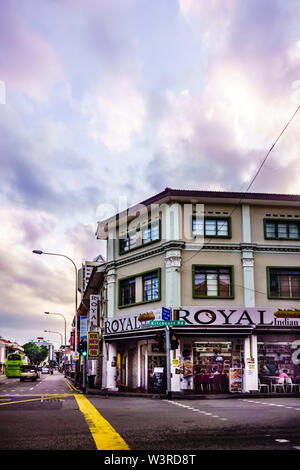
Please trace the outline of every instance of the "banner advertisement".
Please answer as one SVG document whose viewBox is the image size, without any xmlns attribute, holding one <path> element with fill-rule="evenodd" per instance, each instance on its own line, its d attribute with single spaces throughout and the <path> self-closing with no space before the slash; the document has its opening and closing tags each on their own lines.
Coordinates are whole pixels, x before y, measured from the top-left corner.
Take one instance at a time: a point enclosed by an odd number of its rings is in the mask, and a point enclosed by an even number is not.
<svg viewBox="0 0 300 470">
<path fill-rule="evenodd" d="M 230 368 L 229 373 L 229 386 L 230 392 L 242 392 L 242 368 Z"/>
<path fill-rule="evenodd" d="M 89 332 L 88 335 L 88 358 L 91 359 L 98 359 L 99 357 L 99 333 L 97 332 Z"/>
</svg>

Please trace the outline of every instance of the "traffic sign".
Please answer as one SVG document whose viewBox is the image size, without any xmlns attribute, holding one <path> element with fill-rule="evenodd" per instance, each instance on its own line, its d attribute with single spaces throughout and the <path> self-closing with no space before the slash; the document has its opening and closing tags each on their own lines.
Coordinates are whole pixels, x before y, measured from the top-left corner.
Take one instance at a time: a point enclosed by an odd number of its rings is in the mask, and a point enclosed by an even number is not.
<svg viewBox="0 0 300 470">
<path fill-rule="evenodd" d="M 172 320 L 168 321 L 162 320 L 152 320 L 154 321 L 149 321 L 149 326 L 157 327 L 158 326 L 185 326 L 185 324 L 186 324 L 184 320 Z"/>
<path fill-rule="evenodd" d="M 166 321 L 170 321 L 171 319 L 171 310 L 167 308 L 163 307 L 162 308 L 162 320 Z"/>
</svg>

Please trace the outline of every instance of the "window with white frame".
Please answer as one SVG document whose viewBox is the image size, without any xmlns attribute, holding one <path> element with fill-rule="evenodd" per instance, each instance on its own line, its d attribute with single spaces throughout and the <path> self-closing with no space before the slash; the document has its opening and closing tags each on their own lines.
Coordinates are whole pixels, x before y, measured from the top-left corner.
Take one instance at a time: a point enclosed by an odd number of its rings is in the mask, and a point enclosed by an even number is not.
<svg viewBox="0 0 300 470">
<path fill-rule="evenodd" d="M 142 229 L 142 243 L 145 244 L 152 242 L 157 241 L 160 239 L 160 235 L 159 224 L 158 222 L 147 225 L 147 228 Z"/>
<path fill-rule="evenodd" d="M 300 221 L 293 221 L 271 220 L 265 220 L 265 238 L 270 239 L 289 239 L 291 240 L 296 239 L 296 240 L 300 239 Z"/>
<path fill-rule="evenodd" d="M 199 236 L 226 237 L 230 237 L 230 219 L 228 218 L 198 218 L 195 215 L 192 220 L 192 229 L 193 235 Z"/>
<path fill-rule="evenodd" d="M 121 238 L 120 241 L 120 253 L 123 253 L 133 249 L 136 248 L 136 233 L 131 233 L 133 234 L 128 234 L 126 238 Z"/>
<path fill-rule="evenodd" d="M 140 304 L 148 302 L 152 302 L 160 300 L 160 278 L 161 280 L 160 272 L 160 268 L 145 272 L 137 274 L 131 277 L 125 278 L 119 280 L 119 299 L 118 304 L 120 308 L 135 304 Z"/>
<path fill-rule="evenodd" d="M 233 298 L 233 278 L 232 267 L 197 266 L 197 265 L 193 267 L 193 296 L 197 298 L 198 297 L 203 297 L 210 298 L 208 297 Z"/>
<path fill-rule="evenodd" d="M 275 268 L 269 267 L 267 269 L 269 292 L 269 297 L 274 298 L 296 299 L 300 299 L 300 268 Z"/>
<path fill-rule="evenodd" d="M 143 300 L 145 301 L 158 300 L 159 298 L 159 275 L 158 271 L 154 271 L 154 272 L 147 274 L 146 273 L 143 277 Z"/>
</svg>

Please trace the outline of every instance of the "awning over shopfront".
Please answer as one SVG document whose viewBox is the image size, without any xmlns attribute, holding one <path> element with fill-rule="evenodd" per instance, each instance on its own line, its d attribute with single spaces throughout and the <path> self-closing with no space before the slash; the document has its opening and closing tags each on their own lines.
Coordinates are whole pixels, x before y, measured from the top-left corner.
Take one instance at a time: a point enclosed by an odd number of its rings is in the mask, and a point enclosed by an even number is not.
<svg viewBox="0 0 300 470">
<path fill-rule="evenodd" d="M 172 328 L 172 333 L 177 336 L 181 337 L 202 336 L 218 337 L 231 336 L 237 336 L 241 337 L 248 336 L 252 334 L 254 329 L 250 327 L 235 327 L 231 328 L 219 327 L 210 327 L 205 328 L 201 327 L 185 327 L 187 326 L 181 328 L 175 327 Z"/>
<path fill-rule="evenodd" d="M 155 339 L 157 333 L 161 333 L 164 332 L 164 328 L 151 328 L 153 329 L 148 329 L 129 332 L 112 334 L 106 335 L 103 336 L 105 342 L 125 341 L 125 340 L 129 341 L 130 340 L 138 340 Z"/>
<path fill-rule="evenodd" d="M 173 334 L 179 337 L 215 337 L 236 336 L 243 337 L 251 335 L 253 331 L 253 328 L 239 327 L 230 328 L 218 327 L 205 328 L 196 326 L 194 327 L 171 327 L 172 334 Z M 161 327 L 159 328 L 144 329 L 136 331 L 118 333 L 114 334 L 104 335 L 105 342 L 109 342 L 129 340 L 136 340 L 155 339 L 157 333 L 163 333 L 165 330 L 165 328 Z"/>
</svg>

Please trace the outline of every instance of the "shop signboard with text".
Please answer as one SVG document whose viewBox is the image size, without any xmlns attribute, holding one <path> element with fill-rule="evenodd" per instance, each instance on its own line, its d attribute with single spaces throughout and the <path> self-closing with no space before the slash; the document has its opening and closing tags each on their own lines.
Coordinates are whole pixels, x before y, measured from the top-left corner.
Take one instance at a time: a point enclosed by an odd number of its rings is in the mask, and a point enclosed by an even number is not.
<svg viewBox="0 0 300 470">
<path fill-rule="evenodd" d="M 80 316 L 80 340 L 85 339 L 87 339 L 87 316 Z"/>
<path fill-rule="evenodd" d="M 177 320 L 184 320 L 187 326 L 197 325 L 202 326 L 236 326 L 241 327 L 245 326 L 249 327 L 261 326 L 300 327 L 300 309 L 294 308 L 285 309 L 277 308 L 266 308 L 226 307 L 210 307 L 188 306 L 179 308 L 173 310 L 173 318 Z"/>
<path fill-rule="evenodd" d="M 189 327 L 189 326 L 210 327 L 214 326 L 231 327 L 269 327 L 296 327 L 300 328 L 300 309 L 294 308 L 252 308 L 228 306 L 224 307 L 183 306 L 173 309 L 170 322 L 178 321 L 178 324 L 173 324 L 173 326 Z M 146 329 L 156 326 L 154 322 L 160 322 L 163 327 L 163 322 L 168 323 L 163 318 L 163 308 L 145 311 L 144 312 L 118 316 L 110 318 L 105 321 L 105 334 L 127 333 L 131 331 Z"/>
<path fill-rule="evenodd" d="M 88 358 L 91 359 L 98 359 L 99 355 L 99 332 L 95 332 L 93 331 L 88 333 Z"/>
<path fill-rule="evenodd" d="M 158 309 L 148 310 L 144 312 L 126 315 L 122 315 L 105 320 L 105 334 L 110 334 L 128 332 L 141 329 L 147 329 L 151 327 L 151 322 L 156 321 L 164 321 L 164 318 L 166 318 L 166 308 L 159 308 Z M 168 317 L 169 319 L 172 313 Z"/>
</svg>

